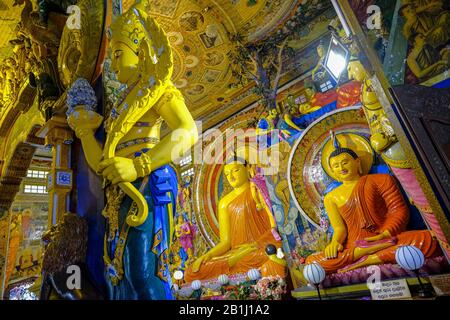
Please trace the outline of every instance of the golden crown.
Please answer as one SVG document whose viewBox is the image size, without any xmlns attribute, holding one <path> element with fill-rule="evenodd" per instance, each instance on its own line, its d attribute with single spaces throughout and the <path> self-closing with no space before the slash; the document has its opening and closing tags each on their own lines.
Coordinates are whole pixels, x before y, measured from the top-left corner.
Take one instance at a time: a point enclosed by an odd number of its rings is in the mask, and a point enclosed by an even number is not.
<svg viewBox="0 0 450 320">
<path fill-rule="evenodd" d="M 112 24 L 109 30 L 109 39 L 114 41 L 123 43 L 129 47 L 137 54 L 139 50 L 142 40 L 146 38 L 147 34 L 144 28 L 144 24 L 142 18 L 143 13 L 139 10 L 135 8 L 131 8 L 130 10 L 118 17 L 116 19 Z"/>
</svg>

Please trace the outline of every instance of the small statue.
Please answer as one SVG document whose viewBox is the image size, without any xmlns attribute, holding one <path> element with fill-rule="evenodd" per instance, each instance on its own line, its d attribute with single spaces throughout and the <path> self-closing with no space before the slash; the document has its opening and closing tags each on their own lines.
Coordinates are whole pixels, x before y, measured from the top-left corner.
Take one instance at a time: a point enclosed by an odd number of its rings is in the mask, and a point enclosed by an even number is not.
<svg viewBox="0 0 450 320">
<path fill-rule="evenodd" d="M 370 139 L 372 148 L 377 152 L 381 153 L 385 153 L 390 149 L 397 150 L 398 140 L 392 127 L 372 85 L 369 75 L 359 59 L 356 57 L 352 57 L 347 67 L 349 79 L 353 79 L 360 83 L 362 83 L 361 98 L 365 113 L 370 127 L 371 135 Z M 390 156 L 397 157 L 397 160 L 404 159 L 403 150 L 400 152 L 389 152 Z"/>
<path fill-rule="evenodd" d="M 420 249 L 427 258 L 437 256 L 440 252 L 439 246 L 429 230 L 413 231 L 405 230 L 409 220 L 408 207 L 393 177 L 387 174 L 363 174 L 360 156 L 354 150 L 342 147 L 337 137 L 332 134 L 331 138 L 335 149 L 329 154 L 323 153 L 322 165 L 328 167 L 326 171 L 331 173 L 342 185 L 328 193 L 324 199 L 324 205 L 333 229 L 332 239 L 323 252 L 307 256 L 306 264 L 317 262 L 324 268 L 327 273 L 344 272 L 371 265 L 387 263 L 396 263 L 395 256 L 396 249 L 402 245 L 413 245 Z"/>
<path fill-rule="evenodd" d="M 196 234 L 196 230 L 194 226 L 188 221 L 184 221 L 183 213 L 178 214 L 178 220 L 175 229 L 175 236 L 179 239 L 181 247 L 183 248 L 187 255 L 189 260 L 193 256 L 194 250 L 193 240 Z"/>
<path fill-rule="evenodd" d="M 7 58 L 4 62 L 4 84 L 3 99 L 5 103 L 12 102 L 16 99 L 17 93 L 18 84 L 17 71 L 17 65 L 16 61 L 12 58 Z"/>
<path fill-rule="evenodd" d="M 253 268 L 260 268 L 268 259 L 264 251 L 267 244 L 273 244 L 279 247 L 281 243 L 273 237 L 270 219 L 271 212 L 257 210 L 251 187 L 247 162 L 243 158 L 234 157 L 228 161 L 224 168 L 224 173 L 233 190 L 221 199 L 218 205 L 218 209 L 220 236 L 220 242 L 208 252 L 200 257 L 186 270 L 185 277 L 186 282 L 217 277 L 222 274 L 231 274 L 244 273 Z"/>
</svg>

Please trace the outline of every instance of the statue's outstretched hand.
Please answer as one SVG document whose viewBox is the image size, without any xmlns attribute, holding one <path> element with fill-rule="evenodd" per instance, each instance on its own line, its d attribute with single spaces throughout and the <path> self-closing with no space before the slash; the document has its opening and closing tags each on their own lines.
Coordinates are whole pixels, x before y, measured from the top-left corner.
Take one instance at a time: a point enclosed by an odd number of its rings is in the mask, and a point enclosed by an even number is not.
<svg viewBox="0 0 450 320">
<path fill-rule="evenodd" d="M 112 182 L 112 184 L 117 184 L 123 182 L 132 182 L 136 180 L 138 176 L 132 159 L 121 157 L 114 157 L 110 159 L 104 160 L 99 164 L 97 172 L 103 176 L 106 179 Z"/>
<path fill-rule="evenodd" d="M 332 259 L 337 258 L 338 252 L 341 252 L 343 249 L 343 245 L 338 242 L 334 240 L 332 240 L 330 244 L 325 248 L 324 252 L 327 259 Z"/>
</svg>

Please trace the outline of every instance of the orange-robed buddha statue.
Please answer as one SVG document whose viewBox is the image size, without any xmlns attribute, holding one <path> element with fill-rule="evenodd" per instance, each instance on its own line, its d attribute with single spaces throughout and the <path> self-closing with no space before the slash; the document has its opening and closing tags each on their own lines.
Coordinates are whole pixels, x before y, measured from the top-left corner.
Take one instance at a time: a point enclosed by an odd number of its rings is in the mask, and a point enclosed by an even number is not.
<svg viewBox="0 0 450 320">
<path fill-rule="evenodd" d="M 220 240 L 218 244 L 204 255 L 200 257 L 190 266 L 186 270 L 184 279 L 188 282 L 195 280 L 211 279 L 223 274 L 232 274 L 245 273 L 254 268 L 260 268 L 265 264 L 265 268 L 270 267 L 269 258 L 265 251 L 267 245 L 273 244 L 278 248 L 282 244 L 275 239 L 272 231 L 273 217 L 268 206 L 262 206 L 258 211 L 250 181 L 250 176 L 246 161 L 236 157 L 224 166 L 224 173 L 233 190 L 221 199 L 218 205 L 218 212 L 220 235 Z M 273 274 L 277 270 L 267 271 Z"/>
<path fill-rule="evenodd" d="M 374 174 L 362 175 L 361 160 L 357 153 L 351 149 L 341 147 L 337 139 L 333 136 L 335 149 L 329 156 L 326 163 L 334 178 L 343 183 L 324 197 L 324 205 L 334 231 L 331 242 L 322 252 L 311 255 L 305 260 L 307 264 L 317 262 L 324 268 L 327 273 L 344 272 L 370 265 L 389 263 L 396 263 L 395 256 L 396 249 L 402 245 L 413 245 L 420 249 L 427 258 L 437 256 L 441 249 L 429 230 L 413 231 L 405 231 L 409 220 L 409 212 L 408 207 L 393 177 L 387 174 Z"/>
</svg>

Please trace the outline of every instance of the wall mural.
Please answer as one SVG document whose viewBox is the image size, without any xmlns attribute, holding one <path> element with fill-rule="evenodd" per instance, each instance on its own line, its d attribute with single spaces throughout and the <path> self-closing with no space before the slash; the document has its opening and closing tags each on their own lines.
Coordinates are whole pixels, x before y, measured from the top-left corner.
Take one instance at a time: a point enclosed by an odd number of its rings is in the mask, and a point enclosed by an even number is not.
<svg viewBox="0 0 450 320">
<path fill-rule="evenodd" d="M 410 84 L 423 83 L 448 71 L 450 67 L 450 52 L 448 48 L 450 41 L 450 34 L 448 30 L 448 25 L 450 21 L 450 5 L 445 1 L 432 1 L 426 0 L 414 1 L 410 0 L 404 1 L 397 1 L 375 0 L 367 1 L 353 0 L 349 2 L 359 22 L 377 53 L 388 77 L 393 85 L 406 83 Z M 381 11 L 381 17 L 379 27 L 373 27 L 374 23 L 378 23 L 374 15 L 374 11 L 370 9 L 371 15 L 367 14 L 369 6 L 377 6 Z M 445 79 L 441 76 L 433 82 L 439 82 Z M 406 58 L 406 64 L 403 63 Z"/>
<path fill-rule="evenodd" d="M 13 203 L 9 241 L 8 256 L 6 268 L 5 294 L 19 295 L 14 288 L 22 286 L 23 282 L 29 280 L 33 283 L 34 280 L 40 276 L 44 246 L 42 240 L 42 235 L 47 229 L 48 203 L 42 203 L 28 204 L 27 203 Z M 30 292 L 26 290 L 20 294 L 33 295 Z"/>
</svg>

